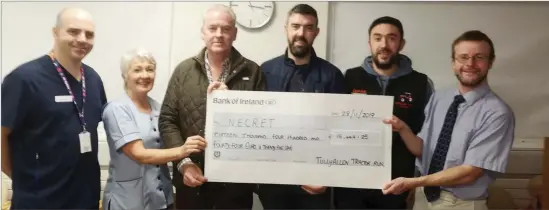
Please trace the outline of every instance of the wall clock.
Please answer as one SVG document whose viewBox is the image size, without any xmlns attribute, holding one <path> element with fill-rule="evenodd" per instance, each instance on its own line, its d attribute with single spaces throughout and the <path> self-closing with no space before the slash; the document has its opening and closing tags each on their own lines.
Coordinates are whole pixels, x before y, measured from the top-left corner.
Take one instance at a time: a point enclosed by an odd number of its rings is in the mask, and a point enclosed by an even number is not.
<svg viewBox="0 0 549 210">
<path fill-rule="evenodd" d="M 275 7 L 274 1 L 230 1 L 230 6 L 236 15 L 236 19 L 237 24 L 244 28 L 251 29 L 257 29 L 265 27 L 269 23 L 273 16 Z"/>
</svg>

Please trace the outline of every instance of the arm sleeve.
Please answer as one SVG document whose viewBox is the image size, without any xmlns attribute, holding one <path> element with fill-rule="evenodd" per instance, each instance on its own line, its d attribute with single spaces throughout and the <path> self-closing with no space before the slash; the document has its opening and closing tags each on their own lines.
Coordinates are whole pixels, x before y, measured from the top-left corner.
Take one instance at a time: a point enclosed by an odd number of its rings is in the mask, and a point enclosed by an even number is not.
<svg viewBox="0 0 549 210">
<path fill-rule="evenodd" d="M 432 107 L 433 105 L 434 95 L 431 95 L 429 98 L 427 103 L 424 109 L 424 119 L 422 124 L 421 129 L 417 135 L 420 138 L 425 142 L 425 138 L 427 138 L 427 134 L 429 131 L 429 126 L 427 126 L 431 123 L 430 120 L 432 120 L 431 113 L 432 112 L 434 112 L 434 108 Z"/>
<path fill-rule="evenodd" d="M 473 135 L 468 147 L 463 164 L 477 167 L 496 172 L 503 173 L 505 172 L 507 164 L 507 160 L 514 139 L 515 119 L 512 111 L 508 111 L 504 112 L 497 112 L 488 114 L 487 118 L 483 123 L 481 128 Z"/>
<path fill-rule="evenodd" d="M 350 74 L 351 70 L 350 72 L 348 68 L 346 71 L 345 69 L 344 76 L 344 80 L 346 91 L 348 94 L 352 94 L 353 92 L 351 85 L 352 83 L 351 84 L 352 76 Z"/>
<path fill-rule="evenodd" d="M 125 145 L 133 141 L 141 139 L 140 133 L 131 112 L 128 107 L 118 103 L 110 103 L 104 109 L 102 118 L 106 132 L 108 136 L 108 141 L 112 141 L 114 146 L 117 151 L 121 149 Z"/>
<path fill-rule="evenodd" d="M 345 94 L 350 93 L 346 85 L 345 78 L 342 72 L 338 68 L 334 68 L 336 69 L 336 72 L 334 72 L 334 77 L 332 81 L 331 88 L 330 88 L 332 93 L 338 93 Z"/>
<path fill-rule="evenodd" d="M 180 122 L 179 111 L 178 109 L 180 96 L 177 92 L 181 90 L 181 82 L 179 76 L 182 73 L 179 69 L 183 66 L 178 66 L 174 71 L 172 75 L 168 84 L 167 90 L 162 104 L 159 117 L 159 129 L 162 140 L 166 148 L 172 148 L 180 146 L 184 144 L 185 140 L 181 135 L 182 132 L 180 126 L 179 128 Z"/>
<path fill-rule="evenodd" d="M 417 170 L 422 174 L 425 174 L 423 167 L 424 160 L 423 157 L 426 157 L 426 150 L 427 152 L 429 146 L 428 133 L 431 132 L 431 127 L 432 121 L 432 114 L 434 111 L 433 104 L 435 99 L 435 94 L 431 94 L 427 103 L 427 104 L 424 109 L 424 118 L 423 123 L 421 127 L 421 129 L 417 135 L 421 140 L 422 142 L 423 147 L 422 151 L 422 155 L 421 157 L 417 157 L 415 162 Z"/>
<path fill-rule="evenodd" d="M 104 87 L 103 82 L 101 82 L 100 93 L 101 106 L 102 108 L 101 115 L 103 115 L 103 109 L 104 111 L 106 104 L 107 106 L 107 100 L 106 93 Z"/>
<path fill-rule="evenodd" d="M 30 88 L 27 82 L 25 81 L 23 75 L 15 70 L 7 75 L 2 82 L 1 91 L 1 115 L 2 127 L 6 127 L 12 130 L 22 125 L 23 120 L 29 110 L 29 106 L 31 98 L 32 98 Z"/>
<path fill-rule="evenodd" d="M 434 89 L 433 81 L 427 76 L 426 77 L 426 95 L 425 97 L 426 101 L 424 102 L 425 104 L 423 115 L 419 116 L 419 118 L 418 120 L 422 123 L 417 125 L 413 130 L 418 133 L 417 135 L 419 136 L 419 132 L 422 130 L 425 120 L 426 122 L 427 116 L 427 112 L 426 107 L 430 106 L 429 102 L 431 101 L 431 97 L 433 94 L 435 90 Z"/>
<path fill-rule="evenodd" d="M 265 91 L 266 89 L 266 78 L 262 67 L 258 67 L 258 76 L 254 89 L 254 91 Z"/>
<path fill-rule="evenodd" d="M 426 97 L 427 99 L 431 98 L 432 95 L 435 91 L 434 84 L 432 80 L 428 77 L 427 76 L 427 81 L 428 85 L 427 83 L 426 93 Z"/>
</svg>

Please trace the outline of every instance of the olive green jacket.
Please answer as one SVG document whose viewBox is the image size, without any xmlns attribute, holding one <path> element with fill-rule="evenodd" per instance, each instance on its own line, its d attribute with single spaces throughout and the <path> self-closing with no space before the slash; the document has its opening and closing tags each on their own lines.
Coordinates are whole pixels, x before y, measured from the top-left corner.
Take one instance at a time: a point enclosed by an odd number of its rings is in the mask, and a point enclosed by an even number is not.
<svg viewBox="0 0 549 210">
<path fill-rule="evenodd" d="M 204 136 L 206 114 L 207 96 L 207 89 L 209 82 L 206 71 L 204 56 L 206 48 L 204 48 L 198 55 L 187 59 L 181 62 L 175 69 L 170 79 L 163 102 L 159 118 L 159 128 L 160 134 L 166 148 L 171 148 L 183 145 L 187 137 L 197 135 Z M 230 72 L 225 81 L 225 83 L 230 90 L 264 91 L 266 87 L 264 75 L 259 65 L 252 61 L 245 58 L 233 47 L 230 57 Z M 173 161 L 173 185 L 180 188 L 183 184 L 182 176 L 176 168 L 180 160 Z M 204 171 L 204 152 L 191 154 L 190 159 Z M 245 81 L 244 77 L 250 78 Z"/>
</svg>

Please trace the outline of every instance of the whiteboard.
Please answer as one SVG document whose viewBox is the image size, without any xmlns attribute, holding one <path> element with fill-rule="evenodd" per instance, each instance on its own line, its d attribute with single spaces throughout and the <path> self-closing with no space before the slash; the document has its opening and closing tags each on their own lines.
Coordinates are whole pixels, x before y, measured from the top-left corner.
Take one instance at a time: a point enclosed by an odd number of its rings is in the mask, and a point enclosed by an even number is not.
<svg viewBox="0 0 549 210">
<path fill-rule="evenodd" d="M 90 12 L 94 18 L 96 25 L 96 36 L 94 50 L 82 61 L 94 68 L 102 78 L 106 91 L 107 97 L 109 101 L 119 97 L 124 93 L 120 67 L 120 59 L 124 52 L 137 47 L 143 47 L 152 52 L 157 61 L 157 74 L 154 88 L 148 95 L 161 102 L 163 98 L 169 77 L 172 3 L 168 2 L 84 2 L 2 2 L 2 53 L 1 58 L 2 78 L 15 68 L 23 63 L 48 53 L 53 48 L 53 36 L 51 30 L 55 23 L 57 13 L 65 7 L 80 7 Z"/>
<path fill-rule="evenodd" d="M 495 44 L 496 60 L 488 76 L 488 80 L 493 90 L 511 106 L 517 119 L 516 136 L 525 138 L 549 136 L 549 86 L 546 82 L 549 77 L 547 65 L 543 63 L 549 55 L 549 2 L 331 2 L 330 6 L 332 10 L 330 30 L 330 57 L 332 62 L 343 70 L 360 65 L 365 57 L 370 55 L 368 43 L 368 28 L 372 21 L 379 17 L 387 15 L 400 19 L 404 27 L 404 38 L 408 41 L 402 52 L 413 60 L 413 67 L 431 77 L 437 89 L 457 86 L 456 79 L 451 68 L 451 44 L 456 37 L 467 30 L 480 30 L 486 33 Z"/>
</svg>

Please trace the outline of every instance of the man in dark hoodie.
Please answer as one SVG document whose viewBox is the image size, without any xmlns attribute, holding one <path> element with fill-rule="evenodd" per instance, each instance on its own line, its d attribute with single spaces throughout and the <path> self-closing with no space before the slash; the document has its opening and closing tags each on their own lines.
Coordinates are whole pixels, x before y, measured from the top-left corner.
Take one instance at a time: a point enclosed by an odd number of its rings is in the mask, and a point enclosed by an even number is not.
<svg viewBox="0 0 549 210">
<path fill-rule="evenodd" d="M 268 91 L 289 92 L 330 93 L 347 93 L 344 83 L 344 78 L 342 72 L 332 64 L 316 55 L 313 48 L 313 42 L 319 32 L 317 13 L 314 8 L 306 4 L 298 4 L 289 11 L 285 28 L 288 41 L 288 46 L 283 55 L 279 56 L 267 61 L 261 65 L 263 71 L 265 75 Z M 331 190 L 323 186 L 305 186 L 285 185 L 263 184 L 259 186 L 258 194 L 264 209 L 329 209 L 331 205 Z"/>
<path fill-rule="evenodd" d="M 416 135 L 420 130 L 424 120 L 424 109 L 430 97 L 434 91 L 433 83 L 427 76 L 412 69 L 410 58 L 399 53 L 403 48 L 405 43 L 402 23 L 396 18 L 385 16 L 373 21 L 369 29 L 369 41 L 371 56 L 367 57 L 361 66 L 349 69 L 345 73 L 346 85 L 353 94 L 385 95 L 394 96 L 394 115 L 407 123 Z M 382 190 L 367 189 L 367 190 L 343 188 L 335 188 L 335 203 L 337 209 L 406 209 L 406 200 L 408 192 L 398 195 L 383 195 Z M 392 153 L 392 179 L 399 177 L 414 177 L 416 156 L 421 154 L 415 154 L 407 147 L 408 142 L 403 141 L 398 132 L 393 132 Z M 365 174 L 365 179 L 369 175 Z"/>
</svg>

